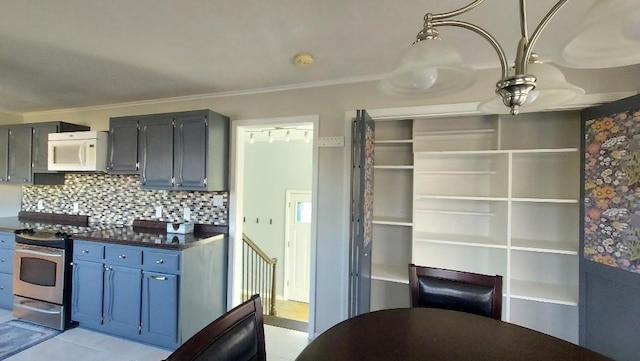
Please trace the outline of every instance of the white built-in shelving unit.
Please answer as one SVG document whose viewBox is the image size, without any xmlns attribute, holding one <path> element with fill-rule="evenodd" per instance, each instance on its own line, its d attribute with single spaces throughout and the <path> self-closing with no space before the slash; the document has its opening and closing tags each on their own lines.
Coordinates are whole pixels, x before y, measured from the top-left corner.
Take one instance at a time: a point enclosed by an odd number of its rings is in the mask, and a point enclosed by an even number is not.
<svg viewBox="0 0 640 361">
<path fill-rule="evenodd" d="M 578 112 L 549 112 L 514 116 L 484 115 L 376 122 L 376 139 L 374 175 L 374 229 L 372 309 L 408 306 L 407 269 L 408 263 L 490 274 L 501 274 L 504 281 L 503 320 L 529 327 L 574 342 L 578 342 L 578 254 L 579 234 L 580 124 Z"/>
</svg>

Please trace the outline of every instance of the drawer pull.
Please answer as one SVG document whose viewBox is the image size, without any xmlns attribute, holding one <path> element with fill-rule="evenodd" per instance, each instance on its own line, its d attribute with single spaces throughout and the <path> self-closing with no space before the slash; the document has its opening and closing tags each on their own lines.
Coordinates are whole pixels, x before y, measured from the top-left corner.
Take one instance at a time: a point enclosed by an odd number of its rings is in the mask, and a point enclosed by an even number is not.
<svg viewBox="0 0 640 361">
<path fill-rule="evenodd" d="M 155 262 L 158 264 L 162 264 L 165 262 L 161 259 L 160 259 Z"/>
<path fill-rule="evenodd" d="M 88 254 L 89 252 L 89 250 L 82 250 L 81 252 L 84 254 Z"/>
<path fill-rule="evenodd" d="M 151 276 L 150 278 L 154 280 L 159 280 L 163 281 L 168 279 L 166 277 L 156 276 Z"/>
<path fill-rule="evenodd" d="M 0 259 L 0 263 L 4 263 L 6 261 L 4 259 Z"/>
<path fill-rule="evenodd" d="M 126 255 L 119 255 L 118 258 L 121 259 L 126 259 Z"/>
</svg>

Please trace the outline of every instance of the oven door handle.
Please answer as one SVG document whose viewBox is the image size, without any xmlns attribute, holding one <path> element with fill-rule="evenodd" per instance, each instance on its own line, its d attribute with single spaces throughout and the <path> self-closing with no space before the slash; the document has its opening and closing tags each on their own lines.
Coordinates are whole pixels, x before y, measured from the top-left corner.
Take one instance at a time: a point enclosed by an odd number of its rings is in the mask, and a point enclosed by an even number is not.
<svg viewBox="0 0 640 361">
<path fill-rule="evenodd" d="M 62 257 L 63 255 L 59 253 L 50 253 L 38 251 L 31 250 L 25 249 L 16 249 L 15 252 L 18 253 L 23 253 L 30 254 L 47 257 Z"/>
<path fill-rule="evenodd" d="M 60 311 L 54 311 L 43 309 L 36 307 L 25 305 L 25 304 L 21 302 L 19 303 L 14 303 L 14 307 L 22 308 L 33 311 L 41 313 L 52 314 L 59 314 L 62 312 Z"/>
</svg>

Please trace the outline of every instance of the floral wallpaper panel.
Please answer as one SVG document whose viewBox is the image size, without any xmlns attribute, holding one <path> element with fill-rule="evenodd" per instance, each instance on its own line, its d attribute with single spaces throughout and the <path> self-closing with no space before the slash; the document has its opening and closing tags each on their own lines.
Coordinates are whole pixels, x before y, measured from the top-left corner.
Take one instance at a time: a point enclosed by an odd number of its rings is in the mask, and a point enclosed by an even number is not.
<svg viewBox="0 0 640 361">
<path fill-rule="evenodd" d="M 587 121 L 585 129 L 585 177 L 584 182 L 585 192 L 584 247 L 583 252 L 586 259 L 640 274 L 640 109 L 637 109 Z"/>
</svg>

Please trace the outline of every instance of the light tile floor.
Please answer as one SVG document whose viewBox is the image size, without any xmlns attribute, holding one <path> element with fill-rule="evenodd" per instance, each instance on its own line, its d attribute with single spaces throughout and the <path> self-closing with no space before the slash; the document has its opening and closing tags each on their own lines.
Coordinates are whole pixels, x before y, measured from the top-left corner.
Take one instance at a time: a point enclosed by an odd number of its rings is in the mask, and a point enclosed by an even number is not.
<svg viewBox="0 0 640 361">
<path fill-rule="evenodd" d="M 170 351 L 108 335 L 82 328 L 74 328 L 6 359 L 6 361 L 68 361 L 72 360 L 93 361 L 160 361 L 169 355 Z M 267 356 L 267 361 L 290 361 L 295 359 L 308 342 L 306 333 L 265 325 L 265 336 Z M 0 323 L 13 319 L 11 311 L 0 310 Z"/>
</svg>

